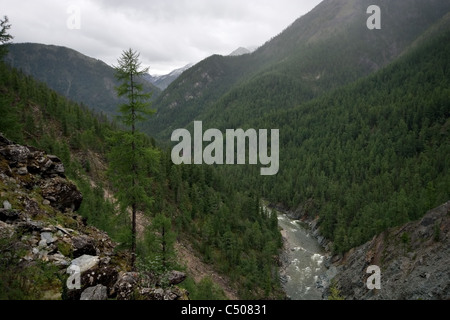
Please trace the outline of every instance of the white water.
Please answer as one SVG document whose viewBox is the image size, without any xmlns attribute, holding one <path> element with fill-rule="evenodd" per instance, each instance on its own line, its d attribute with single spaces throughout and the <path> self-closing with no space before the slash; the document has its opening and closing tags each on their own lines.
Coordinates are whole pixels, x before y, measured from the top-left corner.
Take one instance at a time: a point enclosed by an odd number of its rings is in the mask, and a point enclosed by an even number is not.
<svg viewBox="0 0 450 320">
<path fill-rule="evenodd" d="M 322 300 L 322 291 L 316 287 L 316 283 L 320 275 L 325 272 L 325 268 L 323 264 L 325 258 L 324 253 L 319 244 L 313 236 L 297 222 L 290 219 L 284 214 L 278 213 L 278 221 L 279 225 L 283 230 L 283 235 L 286 239 L 289 250 L 288 254 L 289 260 L 284 272 L 284 276 L 285 282 L 283 286 L 286 293 L 292 300 Z"/>
</svg>

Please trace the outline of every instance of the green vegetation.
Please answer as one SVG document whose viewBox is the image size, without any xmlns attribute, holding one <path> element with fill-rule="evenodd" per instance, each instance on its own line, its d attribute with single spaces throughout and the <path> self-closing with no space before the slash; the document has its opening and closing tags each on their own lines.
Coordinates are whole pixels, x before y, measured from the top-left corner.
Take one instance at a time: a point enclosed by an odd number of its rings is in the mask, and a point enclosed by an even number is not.
<svg viewBox="0 0 450 320">
<path fill-rule="evenodd" d="M 0 20 L 0 61 L 2 60 L 7 53 L 8 52 L 6 46 L 13 38 L 8 32 L 8 31 L 11 27 L 10 23 L 9 25 L 9 20 L 7 16 L 4 16 L 3 20 Z"/>
<path fill-rule="evenodd" d="M 58 268 L 49 264 L 40 261 L 34 262 L 25 269 L 16 267 L 25 254 L 27 252 L 16 245 L 20 238 L 20 234 L 15 234 L 10 237 L 3 235 L 0 239 L 0 300 L 33 300 L 48 299 L 48 294 L 54 294 L 60 292 L 62 288 L 62 277 L 55 277 L 58 273 Z"/>
<path fill-rule="evenodd" d="M 137 226 L 136 217 L 138 209 L 146 212 L 153 199 L 147 188 L 151 185 L 150 174 L 158 162 L 158 154 L 156 150 L 150 147 L 145 136 L 136 130 L 137 123 L 146 120 L 146 116 L 153 114 L 148 101 L 151 95 L 143 92 L 143 85 L 137 81 L 147 73 L 148 69 L 141 70 L 141 64 L 139 60 L 139 54 L 131 49 L 123 52 L 116 68 L 116 78 L 120 81 L 120 85 L 116 88 L 118 96 L 127 98 L 127 102 L 119 106 L 120 116 L 118 116 L 122 124 L 130 130 L 116 132 L 110 136 L 110 142 L 111 148 L 108 154 L 109 165 L 108 176 L 114 189 L 115 194 L 124 212 L 128 215 L 128 208 L 131 208 L 131 268 L 135 270 Z"/>
<path fill-rule="evenodd" d="M 139 134 L 122 133 L 123 128 L 60 96 L 42 84 L 5 65 L 0 64 L 0 128 L 11 140 L 36 146 L 59 156 L 64 162 L 68 176 L 76 183 L 85 196 L 80 212 L 89 222 L 106 231 L 125 248 L 133 247 L 135 228 L 130 231 L 136 210 L 142 210 L 152 223 L 146 237 L 137 243 L 138 261 L 150 270 L 160 272 L 180 263 L 173 262 L 173 243 L 176 236 L 190 242 L 206 262 L 231 279 L 243 299 L 280 298 L 277 261 L 282 242 L 276 216 L 261 209 L 261 199 L 293 209 L 303 206 L 311 218 L 319 217 L 321 235 L 333 241 L 333 251 L 340 253 L 365 242 L 386 229 L 420 218 L 426 212 L 450 199 L 450 119 L 450 15 L 438 22 L 450 8 L 449 2 L 418 2 L 413 13 L 398 2 L 386 4 L 391 11 L 383 20 L 383 29 L 375 33 L 365 29 L 365 7 L 369 0 L 362 0 L 349 7 L 345 1 L 321 4 L 317 10 L 292 24 L 288 29 L 252 54 L 239 57 L 212 56 L 186 72 L 157 99 L 158 118 L 140 125 L 141 130 L 167 138 L 174 129 L 192 125 L 192 120 L 203 120 L 204 126 L 218 128 L 276 128 L 280 130 L 280 170 L 277 176 L 260 177 L 258 166 L 174 166 L 167 150 L 159 150 L 159 160 L 147 151 L 154 149 L 154 140 Z M 21 55 L 19 46 L 13 46 L 15 61 L 32 61 L 25 65 L 51 78 L 62 79 L 46 70 L 66 70 L 68 62 L 74 63 L 66 49 L 30 45 L 33 53 Z M 209 279 L 193 285 L 192 278 L 186 285 L 192 287 L 193 297 L 207 299 L 222 296 Z M 117 206 L 104 198 L 104 188 L 116 192 L 123 214 L 117 214 Z M 128 103 L 124 110 L 125 126 L 133 126 L 136 119 Z M 54 50 L 62 58 L 54 63 L 42 58 L 42 51 Z M 103 108 L 97 100 L 89 103 L 99 111 L 118 104 L 102 97 Z M 395 240 L 407 250 L 411 240 L 406 233 Z M 104 74 L 97 68 L 98 74 L 93 76 L 87 71 L 75 75 L 95 79 Z M 340 299 L 340 293 L 332 285 L 331 298 Z M 101 93 L 105 88 L 94 81 L 91 87 Z M 436 225 L 433 239 L 440 241 L 440 228 Z M 70 97 L 66 83 L 59 91 Z M 89 59 L 87 70 L 93 69 L 97 63 Z M 119 89 L 125 96 L 130 86 Z M 64 74 L 61 78 L 73 80 L 70 75 Z M 140 151 L 139 156 L 128 150 Z M 41 79 L 50 83 L 54 79 Z"/>
<path fill-rule="evenodd" d="M 319 215 L 322 234 L 334 242 L 334 252 L 343 252 L 366 241 L 388 228 L 420 218 L 424 213 L 450 199 L 449 154 L 449 45 L 449 3 L 414 3 L 421 20 L 405 14 L 405 4 L 386 4 L 382 30 L 374 33 L 365 28 L 367 1 L 358 1 L 352 8 L 344 2 L 320 5 L 317 10 L 294 22 L 289 28 L 252 54 L 240 57 L 212 56 L 184 73 L 154 102 L 159 114 L 144 130 L 163 138 L 169 137 L 173 130 L 182 127 L 191 128 L 193 120 L 202 120 L 204 127 L 222 130 L 230 128 L 280 128 L 280 171 L 276 177 L 260 177 L 254 166 L 218 167 L 216 171 L 226 183 L 293 210 L 308 202 L 308 214 L 313 218 Z"/>
<path fill-rule="evenodd" d="M 149 163 L 143 172 L 149 173 L 149 182 L 145 191 L 153 195 L 153 201 L 145 205 L 145 212 L 151 219 L 158 213 L 164 213 L 171 222 L 171 231 L 194 244 L 206 262 L 213 264 L 216 270 L 228 274 L 244 298 L 263 298 L 279 296 L 282 292 L 278 280 L 276 258 L 281 247 L 281 236 L 278 230 L 276 218 L 259 211 L 259 197 L 247 192 L 238 192 L 209 166 L 173 166 L 169 151 L 160 150 L 160 159 L 153 166 Z M 0 90 L 2 94 L 0 101 L 1 122 L 8 115 L 8 122 L 2 122 L 1 131 L 16 142 L 34 146 L 60 157 L 65 166 L 67 176 L 76 183 L 83 195 L 83 200 L 79 213 L 87 219 L 89 223 L 107 232 L 113 240 L 120 243 L 119 249 L 129 249 L 131 242 L 131 220 L 128 214 L 118 214 L 117 205 L 104 198 L 105 189 L 114 190 L 107 176 L 108 160 L 105 155 L 112 150 L 113 137 L 119 133 L 118 126 L 110 123 L 104 116 L 99 116 L 87 109 L 64 98 L 32 78 L 1 63 L 0 68 Z M 138 259 L 145 261 L 152 251 L 144 241 L 138 243 Z M 141 140 L 143 146 L 152 147 L 151 138 Z M 183 265 L 183 261 L 176 261 L 176 265 Z"/>
<path fill-rule="evenodd" d="M 345 300 L 345 298 L 341 296 L 339 289 L 338 290 L 336 282 L 333 282 L 330 287 L 330 295 L 328 296 L 328 300 L 336 300 L 340 301 Z"/>
<path fill-rule="evenodd" d="M 226 297 L 223 291 L 218 285 L 214 283 L 212 279 L 208 277 L 204 277 L 199 283 L 194 283 L 193 279 L 189 278 L 184 281 L 181 286 L 189 292 L 189 298 L 192 300 L 226 300 Z"/>
<path fill-rule="evenodd" d="M 263 197 L 273 203 L 282 203 L 293 209 L 304 203 L 311 204 L 308 213 L 311 217 L 319 216 L 321 233 L 333 241 L 335 252 L 342 252 L 368 241 L 375 235 L 390 227 L 400 225 L 423 216 L 427 211 L 450 199 L 450 164 L 447 155 L 450 151 L 449 134 L 450 58 L 450 31 L 433 38 L 398 61 L 374 75 L 284 112 L 275 111 L 263 117 L 248 122 L 247 128 L 280 128 L 280 170 L 277 176 L 261 178 L 255 168 L 246 166 L 241 168 L 219 168 L 230 181 L 238 181 L 241 187 L 248 189 L 258 186 Z"/>
<path fill-rule="evenodd" d="M 245 299 L 269 297 L 280 294 L 276 263 L 282 243 L 281 235 L 278 229 L 278 223 L 276 214 L 270 214 L 260 209 L 260 198 L 253 194 L 246 192 L 235 192 L 236 186 L 229 183 L 212 168 L 205 166 L 176 166 L 168 162 L 169 187 L 173 191 L 174 201 L 180 209 L 180 214 L 176 219 L 177 226 L 182 231 L 181 236 L 186 237 L 202 255 L 205 261 L 213 264 L 219 272 L 225 274 L 235 283 L 239 283 L 239 296 Z"/>
<path fill-rule="evenodd" d="M 250 55 L 234 57 L 214 55 L 202 61 L 187 71 L 156 99 L 154 106 L 158 111 L 157 116 L 144 125 L 143 130 L 155 137 L 168 140 L 174 130 L 192 125 L 193 120 L 203 121 L 205 127 L 216 128 L 221 130 L 248 125 L 251 120 L 263 116 L 268 113 L 275 114 L 297 106 L 368 75 L 384 67 L 397 58 L 412 42 L 450 10 L 450 4 L 443 2 L 430 4 L 425 1 L 416 1 L 413 5 L 408 2 L 383 4 L 383 11 L 390 13 L 383 15 L 383 29 L 372 32 L 366 28 L 366 8 L 373 3 L 368 0 L 360 1 L 341 1 L 333 3 L 322 3 L 312 12 L 298 19 L 285 30 Z"/>
<path fill-rule="evenodd" d="M 438 222 L 436 222 L 434 228 L 434 236 L 433 238 L 435 242 L 439 242 L 441 239 L 441 231 L 440 226 Z"/>
<path fill-rule="evenodd" d="M 114 68 L 99 60 L 88 57 L 74 50 L 65 47 L 32 43 L 15 43 L 8 46 L 9 53 L 5 58 L 5 62 L 38 80 L 46 83 L 48 87 L 75 102 L 94 109 L 97 113 L 107 115 L 111 120 L 113 115 L 117 115 L 118 107 L 121 103 L 126 103 L 126 99 L 117 97 L 114 87 L 120 84 L 115 78 L 115 72 Z M 145 93 L 152 92 L 155 99 L 161 91 L 146 81 L 142 81 Z"/>
<path fill-rule="evenodd" d="M 163 274 L 176 267 L 176 259 L 174 245 L 176 238 L 176 234 L 172 229 L 172 221 L 163 214 L 157 214 L 152 221 L 150 226 L 147 227 L 145 238 L 146 243 L 140 247 L 143 249 L 147 249 L 148 252 L 142 252 L 140 256 L 148 257 L 147 262 L 150 262 L 154 265 L 152 269 L 155 270 L 159 274 Z"/>
</svg>

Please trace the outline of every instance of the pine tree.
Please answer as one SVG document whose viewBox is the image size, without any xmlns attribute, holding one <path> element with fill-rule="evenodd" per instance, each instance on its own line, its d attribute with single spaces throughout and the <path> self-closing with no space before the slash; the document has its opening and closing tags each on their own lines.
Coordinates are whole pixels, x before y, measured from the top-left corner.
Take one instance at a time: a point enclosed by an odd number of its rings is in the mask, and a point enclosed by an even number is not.
<svg viewBox="0 0 450 320">
<path fill-rule="evenodd" d="M 9 20 L 7 16 L 4 16 L 4 20 L 0 20 L 0 61 L 3 60 L 4 56 L 8 53 L 6 46 L 13 38 L 14 37 L 9 34 L 8 35 L 8 31 L 11 27 L 10 23 L 9 25 Z"/>
<path fill-rule="evenodd" d="M 111 147 L 109 154 L 109 173 L 113 185 L 116 189 L 116 195 L 124 211 L 128 213 L 128 208 L 131 208 L 131 267 L 135 270 L 136 252 L 136 215 L 138 209 L 145 211 L 151 204 L 152 198 L 147 189 L 150 185 L 149 169 L 157 165 L 158 161 L 158 154 L 156 150 L 151 148 L 145 135 L 137 131 L 136 127 L 137 123 L 146 120 L 146 116 L 150 115 L 154 112 L 150 108 L 150 93 L 144 93 L 142 82 L 139 82 L 141 76 L 147 72 L 148 68 L 142 69 L 139 60 L 139 53 L 130 49 L 123 52 L 116 67 L 116 77 L 121 83 L 116 89 L 118 96 L 127 98 L 127 102 L 119 106 L 119 119 L 129 130 L 114 133 L 110 139 Z"/>
<path fill-rule="evenodd" d="M 152 271 L 158 274 L 164 274 L 173 267 L 175 255 L 174 245 L 176 238 L 176 234 L 172 229 L 172 224 L 170 219 L 163 214 L 159 212 L 152 221 L 151 225 L 147 228 L 145 241 L 148 257 L 150 258 Z"/>
</svg>

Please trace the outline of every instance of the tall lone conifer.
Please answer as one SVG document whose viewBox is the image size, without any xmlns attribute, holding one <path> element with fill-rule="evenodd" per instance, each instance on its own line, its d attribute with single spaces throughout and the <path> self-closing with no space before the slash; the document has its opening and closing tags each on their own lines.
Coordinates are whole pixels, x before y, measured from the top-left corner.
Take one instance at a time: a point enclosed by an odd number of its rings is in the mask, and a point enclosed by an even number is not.
<svg viewBox="0 0 450 320">
<path fill-rule="evenodd" d="M 139 53 L 130 49 L 123 52 L 115 67 L 116 77 L 120 83 L 116 90 L 119 97 L 125 97 L 127 102 L 119 106 L 119 120 L 125 125 L 128 130 L 113 135 L 111 139 L 112 146 L 109 156 L 110 163 L 109 172 L 113 185 L 116 189 L 116 195 L 125 213 L 130 207 L 131 211 L 131 267 L 135 270 L 136 252 L 136 219 L 137 209 L 145 211 L 152 200 L 149 194 L 150 178 L 149 171 L 154 164 L 157 156 L 157 151 L 149 147 L 148 138 L 143 134 L 137 131 L 136 124 L 143 121 L 154 112 L 150 107 L 149 99 L 152 93 L 144 93 L 141 77 L 147 72 L 149 68 L 141 69 L 139 58 Z"/>
</svg>

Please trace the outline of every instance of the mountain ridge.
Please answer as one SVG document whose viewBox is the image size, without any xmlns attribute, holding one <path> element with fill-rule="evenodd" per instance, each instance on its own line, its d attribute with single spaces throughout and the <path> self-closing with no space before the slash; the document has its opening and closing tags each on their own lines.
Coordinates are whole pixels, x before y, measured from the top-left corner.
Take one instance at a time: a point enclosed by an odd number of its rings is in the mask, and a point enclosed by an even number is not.
<svg viewBox="0 0 450 320">
<path fill-rule="evenodd" d="M 230 114 L 243 112 L 238 106 L 248 104 L 248 100 L 253 101 L 252 110 L 245 110 L 253 117 L 261 115 L 269 110 L 291 108 L 326 91 L 356 80 L 378 70 L 400 55 L 418 36 L 450 10 L 450 4 L 437 1 L 409 0 L 400 4 L 382 1 L 378 1 L 383 13 L 383 30 L 368 30 L 366 26 L 367 15 L 366 9 L 373 1 L 323 1 L 309 13 L 298 19 L 282 32 L 251 54 L 235 57 L 212 56 L 200 62 L 177 79 L 155 102 L 155 107 L 158 111 L 155 118 L 148 125 L 147 132 L 160 138 L 167 139 L 173 130 L 189 125 L 194 120 L 201 120 L 217 127 L 242 125 L 249 116 L 242 117 L 243 122 L 229 123 Z"/>
<path fill-rule="evenodd" d="M 153 75 L 149 74 L 144 76 L 145 79 L 157 87 L 161 90 L 164 90 L 174 81 L 185 71 L 192 67 L 195 63 L 189 63 L 183 67 L 175 69 L 169 73 L 165 75 Z"/>
<path fill-rule="evenodd" d="M 124 99 L 118 99 L 114 88 L 119 84 L 114 75 L 114 68 L 102 61 L 94 58 L 89 57 L 75 50 L 65 47 L 53 45 L 46 45 L 34 43 L 22 43 L 9 45 L 9 52 L 5 59 L 8 64 L 45 83 L 57 92 L 76 102 L 81 103 L 93 109 L 98 112 L 102 112 L 109 116 L 114 116 L 118 105 L 124 102 Z M 154 100 L 161 91 L 150 83 L 145 82 L 145 92 L 153 92 L 153 98 Z"/>
</svg>

